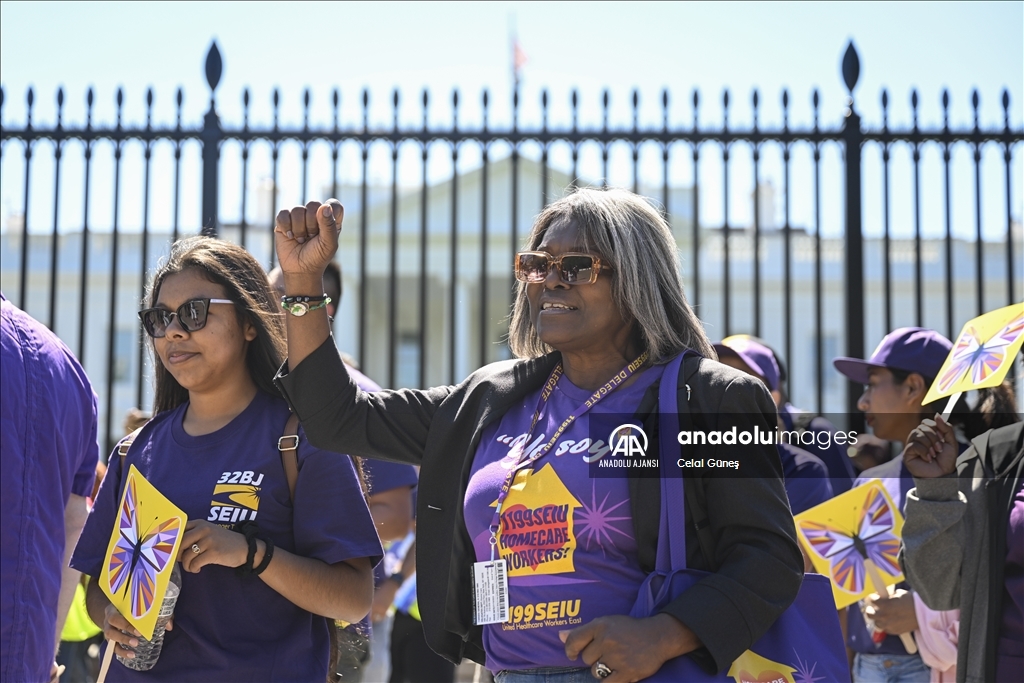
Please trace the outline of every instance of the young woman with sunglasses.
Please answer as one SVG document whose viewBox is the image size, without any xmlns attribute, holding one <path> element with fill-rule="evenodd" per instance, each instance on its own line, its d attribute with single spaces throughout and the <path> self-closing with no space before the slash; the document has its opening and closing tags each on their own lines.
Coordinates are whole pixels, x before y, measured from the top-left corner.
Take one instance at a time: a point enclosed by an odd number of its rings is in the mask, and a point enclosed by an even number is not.
<svg viewBox="0 0 1024 683">
<path fill-rule="evenodd" d="M 799 592 L 803 564 L 774 446 L 743 446 L 740 477 L 700 477 L 693 486 L 716 550 L 703 559 L 694 524 L 686 524 L 690 567 L 714 572 L 650 618 L 628 617 L 640 585 L 654 568 L 660 510 L 660 479 L 592 478 L 589 463 L 601 457 L 603 442 L 588 433 L 589 408 L 597 402 L 602 413 L 657 415 L 657 387 L 667 361 L 689 348 L 699 353 L 682 364 L 694 395 L 681 379 L 679 397 L 712 430 L 725 412 L 744 417 L 765 432 L 776 424 L 775 407 L 766 389 L 755 379 L 716 362 L 713 348 L 683 294 L 675 243 L 666 221 L 642 198 L 629 192 L 581 189 L 546 208 L 539 216 L 515 265 L 519 285 L 510 323 L 510 346 L 519 359 L 487 365 L 456 386 L 368 393 L 358 390 L 339 359 L 323 312 L 286 318 L 289 358 L 278 380 L 314 443 L 372 458 L 404 460 L 421 466 L 418 505 L 418 599 L 426 641 L 438 653 L 457 663 L 466 656 L 495 670 L 498 683 L 564 683 L 605 678 L 611 683 L 646 679 L 671 658 L 688 655 L 708 671 L 723 671 L 771 625 Z M 288 295 L 311 295 L 336 249 L 343 209 L 336 199 L 324 205 L 314 202 L 277 215 L 277 249 Z M 498 555 L 507 563 L 508 618 L 504 623 L 474 617 L 475 572 Z M 499 575 L 483 597 L 501 599 L 503 582 Z M 682 451 L 668 443 L 661 448 L 675 461 Z"/>
<path fill-rule="evenodd" d="M 203 236 L 175 242 L 167 261 L 155 274 L 141 319 L 154 350 L 156 379 L 154 418 L 136 435 L 123 464 L 116 448 L 109 460 L 109 469 L 73 557 L 72 567 L 99 578 L 128 470 L 132 466 L 188 516 L 180 546 L 182 587 L 157 665 L 145 673 L 113 662 L 107 680 L 325 681 L 329 662 L 329 619 L 358 622 L 370 609 L 373 590 L 371 568 L 382 554 L 352 459 L 312 447 L 301 432 L 297 452 L 299 469 L 293 499 L 278 448 L 290 411 L 271 381 L 284 352 L 282 314 L 260 265 L 241 247 Z M 140 636 L 92 581 L 86 598 L 90 613 L 119 657 L 131 660 Z M 138 535 L 146 535 L 146 520 L 138 520 Z"/>
</svg>

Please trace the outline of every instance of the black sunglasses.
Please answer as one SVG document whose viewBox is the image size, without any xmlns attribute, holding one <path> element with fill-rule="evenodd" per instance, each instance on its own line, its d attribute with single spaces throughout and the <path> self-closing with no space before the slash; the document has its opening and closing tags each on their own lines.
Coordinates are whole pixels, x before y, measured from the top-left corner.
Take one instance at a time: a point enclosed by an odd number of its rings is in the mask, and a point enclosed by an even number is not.
<svg viewBox="0 0 1024 683">
<path fill-rule="evenodd" d="M 138 315 L 147 333 L 154 338 L 163 338 L 171 321 L 172 317 L 176 316 L 181 327 L 190 333 L 202 329 L 207 323 L 210 304 L 218 303 L 227 304 L 234 304 L 235 302 L 225 299 L 202 298 L 186 301 L 174 312 L 161 308 L 150 308 L 139 311 Z"/>
</svg>

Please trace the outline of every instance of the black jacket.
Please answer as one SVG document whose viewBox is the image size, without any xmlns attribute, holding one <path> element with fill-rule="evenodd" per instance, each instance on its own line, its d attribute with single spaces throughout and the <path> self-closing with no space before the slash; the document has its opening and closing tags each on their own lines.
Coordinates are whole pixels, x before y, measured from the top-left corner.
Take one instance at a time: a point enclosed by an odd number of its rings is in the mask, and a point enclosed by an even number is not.
<svg viewBox="0 0 1024 683">
<path fill-rule="evenodd" d="M 471 466 L 482 431 L 528 394 L 540 388 L 559 359 L 557 353 L 534 359 L 494 363 L 478 370 L 459 385 L 421 390 L 406 389 L 369 393 L 359 390 L 346 371 L 331 338 L 289 373 L 285 364 L 275 380 L 301 421 L 310 442 L 319 448 L 366 457 L 421 465 L 417 513 L 417 550 L 418 598 L 426 640 L 433 650 L 457 663 L 465 656 L 483 664 L 482 629 L 473 625 L 470 589 L 474 550 L 463 519 L 463 504 Z M 697 509 L 706 512 L 706 519 L 688 520 L 687 530 L 702 529 L 688 543 L 689 566 L 715 572 L 684 593 L 664 609 L 692 629 L 706 647 L 691 655 L 707 670 L 723 670 L 767 630 L 796 597 L 802 578 L 802 560 L 782 479 L 782 470 L 775 446 L 707 446 L 684 452 L 678 445 L 680 456 L 742 460 L 739 477 L 704 476 L 691 480 Z M 691 357 L 682 367 L 678 400 L 685 402 L 691 386 L 690 410 L 697 429 L 717 429 L 726 414 L 744 422 L 740 428 L 774 431 L 777 419 L 774 405 L 760 381 L 716 362 Z M 660 510 L 660 480 L 633 479 L 629 486 L 641 567 L 649 571 L 654 565 Z M 654 413 L 644 421 L 649 436 L 657 405 L 657 384 L 649 390 L 640 407 Z"/>
</svg>

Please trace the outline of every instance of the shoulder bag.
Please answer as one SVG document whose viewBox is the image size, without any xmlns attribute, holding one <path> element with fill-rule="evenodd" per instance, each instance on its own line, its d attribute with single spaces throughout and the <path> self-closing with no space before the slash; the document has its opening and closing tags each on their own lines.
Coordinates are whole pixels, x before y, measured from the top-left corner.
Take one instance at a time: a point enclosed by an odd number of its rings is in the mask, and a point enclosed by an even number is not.
<svg viewBox="0 0 1024 683">
<path fill-rule="evenodd" d="M 795 600 L 766 633 L 724 671 L 711 675 L 686 655 L 667 661 L 656 674 L 645 680 L 655 682 L 704 682 L 708 681 L 801 683 L 807 681 L 850 682 L 850 673 L 830 582 L 825 576 L 805 573 L 800 590 Z M 678 401 L 678 385 L 682 361 L 689 352 L 683 352 L 666 366 L 659 391 L 661 495 L 660 529 L 655 569 L 642 584 L 631 616 L 638 618 L 652 616 L 709 573 L 686 567 L 685 509 L 686 505 L 683 481 L 672 469 L 678 456 L 666 457 L 673 449 L 679 429 L 680 410 L 688 417 L 689 405 Z"/>
</svg>

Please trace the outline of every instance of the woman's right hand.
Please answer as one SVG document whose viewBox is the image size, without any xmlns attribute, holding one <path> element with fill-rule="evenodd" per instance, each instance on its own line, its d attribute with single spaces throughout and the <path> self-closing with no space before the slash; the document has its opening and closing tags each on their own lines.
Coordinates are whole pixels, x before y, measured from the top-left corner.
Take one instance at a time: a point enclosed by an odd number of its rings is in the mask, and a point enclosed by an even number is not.
<svg viewBox="0 0 1024 683">
<path fill-rule="evenodd" d="M 139 645 L 141 638 L 141 634 L 117 609 L 113 604 L 109 604 L 105 607 L 103 630 L 104 637 L 115 646 L 114 653 L 123 658 L 130 659 L 136 657 L 133 649 Z M 170 618 L 165 627 L 166 632 L 173 630 L 173 618 Z"/>
<path fill-rule="evenodd" d="M 322 278 L 322 274 L 338 249 L 338 240 L 345 210 L 337 199 L 330 199 L 324 204 L 314 201 L 278 213 L 275 228 L 275 242 L 278 261 L 286 280 L 290 277 Z"/>
<path fill-rule="evenodd" d="M 949 475 L 954 471 L 959 450 L 953 429 L 938 413 L 933 420 L 929 419 L 924 420 L 910 434 L 903 452 L 903 461 L 909 472 L 916 478 L 935 478 Z"/>
<path fill-rule="evenodd" d="M 104 636 L 115 648 L 114 652 L 119 656 L 130 659 L 135 657 L 134 651 L 130 649 L 138 646 L 142 634 L 132 626 L 113 604 L 109 604 L 105 607 L 103 630 Z"/>
</svg>

